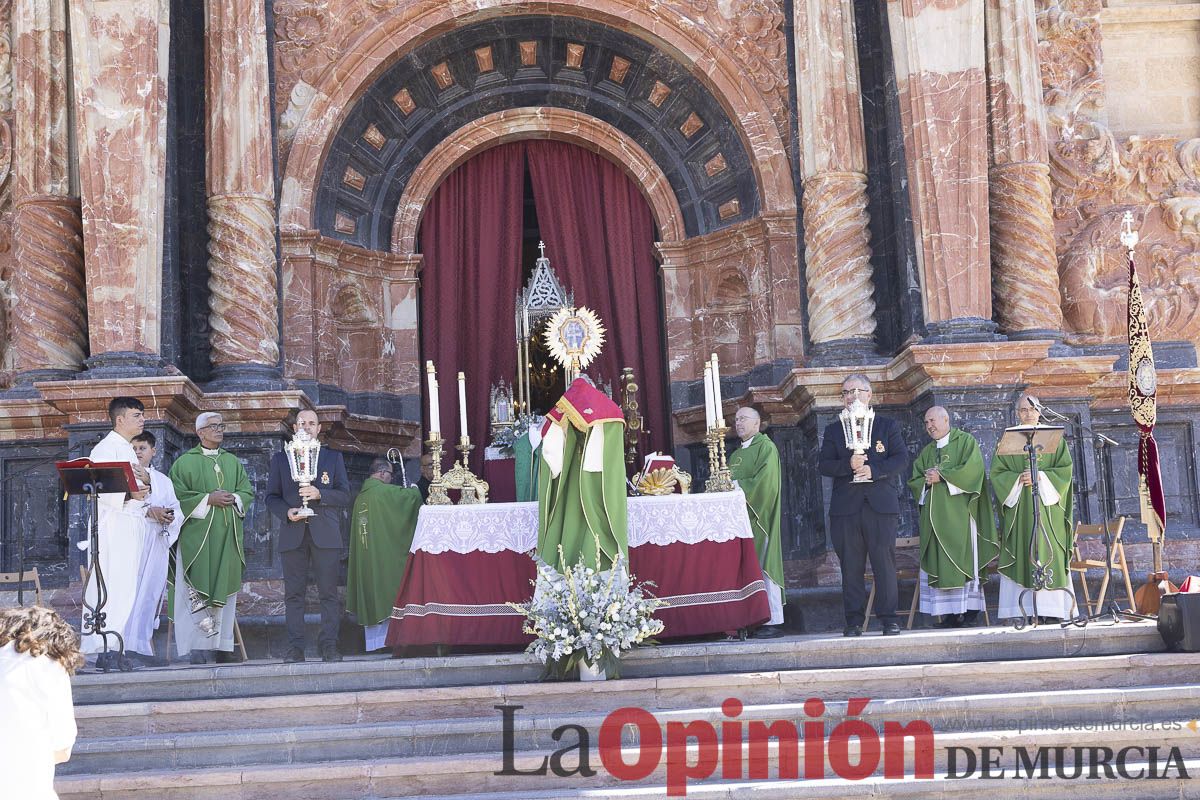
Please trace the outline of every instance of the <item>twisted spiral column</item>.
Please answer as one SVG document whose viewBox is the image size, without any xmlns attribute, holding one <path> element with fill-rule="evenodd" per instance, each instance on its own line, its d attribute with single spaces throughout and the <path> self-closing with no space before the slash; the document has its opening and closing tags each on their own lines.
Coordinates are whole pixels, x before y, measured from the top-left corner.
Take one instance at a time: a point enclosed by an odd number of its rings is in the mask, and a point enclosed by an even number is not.
<svg viewBox="0 0 1200 800">
<path fill-rule="evenodd" d="M 866 176 L 856 172 L 826 172 L 804 180 L 803 213 L 810 335 L 814 344 L 851 339 L 871 339 L 876 330 L 874 291 L 870 258 L 866 187 Z"/>
<path fill-rule="evenodd" d="M 11 344 L 18 383 L 27 382 L 48 372 L 75 373 L 82 368 L 88 341 L 81 210 L 79 200 L 64 196 L 28 196 L 17 204 L 13 217 L 14 261 L 16 265 L 11 286 L 13 296 Z"/>
<path fill-rule="evenodd" d="M 270 198 L 246 194 L 219 194 L 208 197 L 210 276 L 209 280 L 212 359 L 214 366 L 253 364 L 275 366 L 278 361 L 277 287 L 274 242 L 274 204 Z"/>
<path fill-rule="evenodd" d="M 1036 162 L 1012 162 L 991 167 L 989 183 L 991 253 L 993 264 L 993 303 L 996 319 L 1007 334 L 1013 334 L 1062 331 L 1063 321 L 1052 215 L 1051 185 L 1048 165 Z"/>
</svg>

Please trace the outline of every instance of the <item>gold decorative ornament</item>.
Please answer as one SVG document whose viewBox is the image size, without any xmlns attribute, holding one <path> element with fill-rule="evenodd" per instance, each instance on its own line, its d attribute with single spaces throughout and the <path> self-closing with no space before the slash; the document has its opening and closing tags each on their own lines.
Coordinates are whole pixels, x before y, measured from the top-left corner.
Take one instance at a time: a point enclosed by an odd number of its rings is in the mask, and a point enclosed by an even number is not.
<svg viewBox="0 0 1200 800">
<path fill-rule="evenodd" d="M 585 307 L 578 308 L 562 308 L 551 317 L 545 333 L 545 341 L 552 357 L 562 365 L 567 372 L 567 385 L 600 354 L 604 339 L 605 330 L 598 316 L 591 310 Z"/>
</svg>

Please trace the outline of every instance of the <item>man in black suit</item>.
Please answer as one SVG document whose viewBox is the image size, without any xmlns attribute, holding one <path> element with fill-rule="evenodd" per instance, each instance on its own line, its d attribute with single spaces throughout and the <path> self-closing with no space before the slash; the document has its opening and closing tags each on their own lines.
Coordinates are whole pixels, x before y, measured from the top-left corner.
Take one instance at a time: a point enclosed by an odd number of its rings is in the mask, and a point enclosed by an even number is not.
<svg viewBox="0 0 1200 800">
<path fill-rule="evenodd" d="M 834 479 L 829 514 L 832 543 L 840 561 L 846 626 L 844 636 L 861 636 L 866 604 L 865 565 L 869 556 L 876 589 L 874 609 L 883 624 L 883 635 L 894 635 L 900 632 L 896 611 L 898 594 L 895 566 L 895 542 L 900 510 L 895 477 L 908 468 L 909 458 L 899 423 L 876 414 L 871 435 L 871 443 L 864 455 L 857 455 L 847 447 L 841 422 L 837 419 L 826 428 L 822 443 L 819 472 Z M 872 394 L 869 378 L 854 373 L 843 380 L 841 395 L 848 409 L 857 399 L 870 406 Z M 871 482 L 853 483 L 856 476 Z"/>
<path fill-rule="evenodd" d="M 287 634 L 289 648 L 284 659 L 287 663 L 304 661 L 305 636 L 304 617 L 308 570 L 311 563 L 319 593 L 321 609 L 321 630 L 318 642 L 323 661 L 339 662 L 343 659 L 336 647 L 340 616 L 337 586 L 340 556 L 343 544 L 341 532 L 342 512 L 351 502 L 350 488 L 342 454 L 323 446 L 318 455 L 316 482 L 301 488 L 292 477 L 286 452 L 275 453 L 270 462 L 267 502 L 270 512 L 281 521 L 278 545 L 283 567 Z M 294 432 L 304 431 L 314 438 L 320 433 L 320 422 L 314 410 L 303 410 L 297 415 L 293 424 Z M 316 514 L 308 517 L 299 516 L 304 498 Z"/>
</svg>

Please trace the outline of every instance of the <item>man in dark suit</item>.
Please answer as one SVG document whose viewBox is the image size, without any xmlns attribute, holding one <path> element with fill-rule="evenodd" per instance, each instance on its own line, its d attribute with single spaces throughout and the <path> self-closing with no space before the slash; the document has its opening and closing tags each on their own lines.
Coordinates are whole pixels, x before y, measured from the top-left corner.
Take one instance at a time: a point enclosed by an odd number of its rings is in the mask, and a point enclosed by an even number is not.
<svg viewBox="0 0 1200 800">
<path fill-rule="evenodd" d="M 271 460 L 268 485 L 267 504 L 270 511 L 281 523 L 278 545 L 283 567 L 287 634 L 289 648 L 284 659 L 287 663 L 304 661 L 305 636 L 304 617 L 308 570 L 311 563 L 319 593 L 321 609 L 321 630 L 318 643 L 323 660 L 329 662 L 342 661 L 336 646 L 340 617 L 337 583 L 340 557 L 343 545 L 341 532 L 342 510 L 351 504 L 350 488 L 342 454 L 322 446 L 318 456 L 316 481 L 310 486 L 300 487 L 292 477 L 286 452 L 275 453 Z M 303 410 L 296 417 L 292 429 L 298 434 L 302 429 L 315 439 L 320 432 L 320 422 L 314 410 Z M 299 515 L 304 498 L 315 512 L 314 516 L 304 517 Z"/>
<path fill-rule="evenodd" d="M 895 566 L 895 542 L 900 510 L 895 477 L 908 469 L 909 457 L 899 424 L 890 418 L 875 415 L 870 443 L 864 455 L 857 455 L 847 447 L 841 422 L 837 419 L 826 428 L 821 447 L 819 472 L 834 479 L 829 513 L 831 538 L 841 566 L 845 620 L 844 636 L 861 636 L 866 604 L 865 565 L 869 556 L 876 589 L 874 609 L 883 624 L 883 635 L 894 635 L 900 632 L 896 611 L 898 594 Z M 872 394 L 869 378 L 854 373 L 843 380 L 841 395 L 848 409 L 857 399 L 870 406 Z M 853 483 L 856 476 L 871 482 Z"/>
</svg>

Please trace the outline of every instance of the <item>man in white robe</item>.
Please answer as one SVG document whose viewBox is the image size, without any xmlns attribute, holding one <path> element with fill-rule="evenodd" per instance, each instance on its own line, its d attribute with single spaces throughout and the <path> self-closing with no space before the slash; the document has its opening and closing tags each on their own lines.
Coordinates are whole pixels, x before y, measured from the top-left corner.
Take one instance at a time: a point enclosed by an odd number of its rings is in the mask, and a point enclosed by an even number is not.
<svg viewBox="0 0 1200 800">
<path fill-rule="evenodd" d="M 177 539 L 184 519 L 172 482 L 168 476 L 151 466 L 156 454 L 156 439 L 152 433 L 144 431 L 133 438 L 132 444 L 139 462 L 150 473 L 150 490 L 145 511 L 143 544 L 137 591 L 126 635 L 126 650 L 132 655 L 140 655 L 142 661 L 151 666 L 165 665 L 166 659 L 153 658 L 153 633 L 158 627 L 163 596 L 167 586 L 169 550 Z"/>
<path fill-rule="evenodd" d="M 99 550 L 99 562 L 107 593 L 106 602 L 102 610 L 105 615 L 105 630 L 118 633 L 125 638 L 136 594 L 143 547 L 145 508 L 150 478 L 148 471 L 140 465 L 131 444 L 132 437 L 142 433 L 144 426 L 144 405 L 133 397 L 116 397 L 109 404 L 108 412 L 113 428 L 89 453 L 91 462 L 129 462 L 139 483 L 135 491 L 99 494 L 97 535 Z M 84 599 L 94 608 L 97 600 L 96 576 L 91 564 L 96 554 L 88 552 L 89 571 Z M 81 649 L 86 654 L 100 653 L 105 650 L 102 637 L 90 633 L 82 636 Z M 117 644 L 115 637 L 108 637 L 109 651 L 116 651 Z"/>
</svg>

